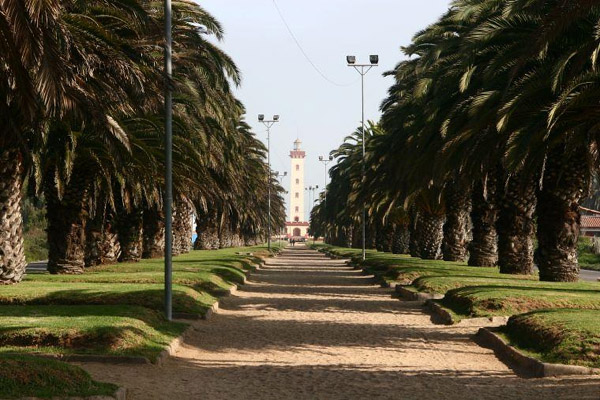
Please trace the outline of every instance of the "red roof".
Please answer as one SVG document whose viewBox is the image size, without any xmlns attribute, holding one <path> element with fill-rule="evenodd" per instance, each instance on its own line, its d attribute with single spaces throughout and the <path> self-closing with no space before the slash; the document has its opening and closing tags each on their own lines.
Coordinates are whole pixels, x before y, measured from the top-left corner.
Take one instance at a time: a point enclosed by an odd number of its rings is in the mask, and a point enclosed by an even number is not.
<svg viewBox="0 0 600 400">
<path fill-rule="evenodd" d="M 584 215 L 582 216 L 581 217 L 581 229 L 600 229 L 600 216 L 596 215 L 594 216 Z"/>
</svg>

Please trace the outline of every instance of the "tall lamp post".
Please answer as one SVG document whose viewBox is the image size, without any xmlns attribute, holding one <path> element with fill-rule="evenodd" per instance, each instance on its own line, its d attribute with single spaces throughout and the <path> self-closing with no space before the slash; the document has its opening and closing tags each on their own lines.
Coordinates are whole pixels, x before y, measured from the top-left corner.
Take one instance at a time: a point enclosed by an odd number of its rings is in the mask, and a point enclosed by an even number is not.
<svg viewBox="0 0 600 400">
<path fill-rule="evenodd" d="M 268 175 L 267 173 L 268 180 L 267 184 L 268 188 L 268 250 L 271 251 L 271 175 L 270 152 L 270 130 L 273 125 L 279 121 L 279 115 L 274 115 L 272 120 L 265 120 L 264 114 L 258 114 L 258 121 L 265 125 L 267 129 L 267 133 L 268 161 Z"/>
<path fill-rule="evenodd" d="M 327 170 L 327 166 L 332 160 L 333 162 L 333 156 L 330 155 L 328 158 L 324 156 L 319 156 L 319 161 L 323 163 L 324 165 L 325 176 L 324 174 L 325 181 L 324 192 L 323 208 L 326 208 L 327 204 Z"/>
<path fill-rule="evenodd" d="M 165 248 L 164 253 L 165 257 L 164 268 L 164 296 L 165 316 L 168 321 L 172 320 L 172 203 L 173 199 L 172 188 L 172 148 L 173 144 L 172 131 L 172 88 L 171 84 L 172 74 L 172 7 L 171 0 L 165 0 L 164 6 L 165 20 L 165 34 L 164 57 L 165 81 L 165 180 L 164 203 L 165 225 Z"/>
<path fill-rule="evenodd" d="M 287 172 L 283 172 L 283 174 L 280 174 L 279 171 L 275 171 L 274 174 L 277 178 L 281 186 L 282 182 L 281 179 L 287 176 Z M 279 248 L 281 247 L 281 229 L 280 231 L 280 239 L 278 240 Z"/>
<path fill-rule="evenodd" d="M 327 159 L 325 156 L 319 156 L 319 161 L 323 163 L 324 164 L 325 176 L 324 196 L 324 205 L 326 205 L 327 195 L 327 169 L 327 165 L 331 162 L 333 161 L 333 156 L 330 155 Z"/>
<path fill-rule="evenodd" d="M 319 186 L 318 185 L 314 186 L 310 186 L 304 189 L 309 192 L 309 209 L 308 213 L 310 217 L 310 213 L 314 204 L 314 195 L 316 190 L 318 190 Z"/>
<path fill-rule="evenodd" d="M 317 190 L 318 190 L 319 186 L 318 185 L 314 186 L 310 186 L 304 189 L 308 191 L 309 197 L 308 217 L 310 218 L 311 213 L 312 209 L 314 206 L 314 195 Z M 314 232 L 313 234 L 313 239 L 314 237 Z M 314 239 L 313 242 L 314 244 Z"/>
<path fill-rule="evenodd" d="M 354 68 L 361 76 L 361 87 L 362 109 L 362 182 L 364 185 L 366 168 L 365 161 L 365 110 L 364 77 L 372 68 L 378 66 L 379 60 L 379 55 L 370 55 L 370 64 L 357 64 L 355 56 L 346 56 L 347 65 Z M 366 260 L 366 205 L 363 203 L 362 218 L 362 260 Z"/>
</svg>

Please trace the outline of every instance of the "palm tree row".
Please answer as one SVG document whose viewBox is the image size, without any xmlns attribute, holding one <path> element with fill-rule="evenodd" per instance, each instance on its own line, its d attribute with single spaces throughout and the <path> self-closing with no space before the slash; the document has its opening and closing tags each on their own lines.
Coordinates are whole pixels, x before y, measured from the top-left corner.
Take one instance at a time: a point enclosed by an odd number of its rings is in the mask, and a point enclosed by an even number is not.
<svg viewBox="0 0 600 400">
<path fill-rule="evenodd" d="M 20 282 L 25 269 L 20 205 L 24 181 L 30 191 L 45 198 L 48 218 L 49 270 L 54 273 L 82 273 L 85 267 L 118 260 L 131 261 L 162 255 L 165 235 L 162 197 L 164 162 L 163 105 L 164 77 L 162 73 L 163 13 L 159 3 L 142 0 L 110 0 L 62 1 L 8 0 L 0 4 L 0 283 Z M 213 43 L 210 38 L 222 39 L 222 28 L 214 18 L 191 0 L 178 0 L 173 3 L 174 78 L 170 82 L 174 95 L 174 252 L 189 252 L 192 242 L 192 215 L 197 214 L 200 226 L 210 219 L 223 238 L 218 246 L 257 242 L 266 230 L 267 181 L 271 175 L 265 162 L 265 148 L 243 121 L 244 108 L 233 95 L 231 84 L 238 85 L 241 77 L 234 62 Z M 285 220 L 279 185 L 274 190 L 272 221 L 276 226 Z M 252 210 L 247 207 L 249 201 L 257 205 Z M 226 240 L 236 235 L 242 240 Z"/>
<path fill-rule="evenodd" d="M 333 239 L 340 229 L 353 230 L 363 204 L 367 204 L 371 237 L 376 237 L 377 230 L 402 232 L 399 236 L 406 238 L 407 229 L 411 234 L 408 251 L 414 256 L 458 261 L 468 259 L 469 265 L 484 266 L 498 265 L 502 273 L 530 274 L 537 264 L 542 281 L 574 281 L 578 279 L 577 244 L 580 226 L 579 204 L 589 193 L 589 188 L 598 167 L 598 115 L 600 72 L 598 62 L 600 6 L 594 1 L 534 0 L 456 0 L 439 21 L 418 33 L 404 51 L 410 57 L 389 73 L 396 80 L 382 106 L 383 116 L 379 127 L 371 127 L 367 137 L 366 178 L 362 178 L 359 143 L 346 144 L 353 161 L 342 158 L 337 170 L 333 169 L 326 210 L 321 206 L 313 211 L 313 228 Z M 337 190 L 347 191 L 348 211 L 342 211 L 331 193 Z"/>
</svg>

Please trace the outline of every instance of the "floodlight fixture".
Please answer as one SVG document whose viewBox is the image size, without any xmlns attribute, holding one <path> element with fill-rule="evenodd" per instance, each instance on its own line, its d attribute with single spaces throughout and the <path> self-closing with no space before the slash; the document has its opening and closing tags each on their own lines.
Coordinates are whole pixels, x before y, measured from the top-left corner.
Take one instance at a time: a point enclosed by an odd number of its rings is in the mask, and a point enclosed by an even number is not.
<svg viewBox="0 0 600 400">
<path fill-rule="evenodd" d="M 273 120 L 265 120 L 265 114 L 258 114 L 258 121 L 267 127 L 267 162 L 269 174 L 272 174 L 271 166 L 270 147 L 270 131 L 275 123 L 279 122 L 279 115 L 274 115 Z M 269 178 L 267 183 L 268 189 L 268 195 L 267 199 L 268 207 L 268 234 L 267 232 L 268 240 L 267 244 L 269 252 L 271 249 L 271 237 L 272 233 L 271 224 L 271 179 Z M 279 172 L 275 172 L 278 178 L 280 178 Z"/>
<path fill-rule="evenodd" d="M 362 173 L 363 179 L 365 179 L 366 173 L 366 165 L 365 167 L 366 160 L 365 155 L 366 151 L 365 144 L 365 100 L 364 77 L 371 69 L 378 66 L 379 62 L 379 55 L 370 55 L 369 60 L 371 64 L 356 64 L 356 58 L 353 56 L 347 56 L 347 60 L 348 66 L 354 68 L 361 76 L 361 86 L 362 108 Z M 366 209 L 366 204 L 363 203 L 361 220 L 362 240 L 362 260 L 366 260 L 366 220 L 367 216 Z"/>
</svg>

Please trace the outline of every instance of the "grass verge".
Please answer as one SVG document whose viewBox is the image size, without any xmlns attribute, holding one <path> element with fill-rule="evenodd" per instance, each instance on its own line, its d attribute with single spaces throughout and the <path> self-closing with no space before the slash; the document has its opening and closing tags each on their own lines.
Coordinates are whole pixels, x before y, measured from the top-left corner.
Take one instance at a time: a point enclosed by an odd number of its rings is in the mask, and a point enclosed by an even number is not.
<svg viewBox="0 0 600 400">
<path fill-rule="evenodd" d="M 503 275 L 495 268 L 471 267 L 463 263 L 423 260 L 401 255 L 369 251 L 364 262 L 360 259 L 361 249 L 348 249 L 316 244 L 317 249 L 334 255 L 348 257 L 385 279 L 394 279 L 414 291 L 445 294 L 445 298 L 436 302 L 448 311 L 456 323 L 463 318 L 501 316 L 512 316 L 503 334 L 511 344 L 532 356 L 546 362 L 581 365 L 600 368 L 600 283 L 588 282 L 566 283 L 540 282 L 537 276 L 525 276 Z"/>
<path fill-rule="evenodd" d="M 28 397 L 50 398 L 57 397 L 83 397 L 99 395 L 107 396 L 113 394 L 117 389 L 117 385 L 95 382 L 89 374 L 80 368 L 61 362 L 26 356 L 0 355 L 0 398 L 9 399 Z"/>
<path fill-rule="evenodd" d="M 472 267 L 463 263 L 434 260 L 424 260 L 401 255 L 369 251 L 365 262 L 357 261 L 387 279 L 392 279 L 411 286 L 420 292 L 446 294 L 440 304 L 461 318 L 470 317 L 506 316 L 547 308 L 600 309 L 600 283 L 588 282 L 566 283 L 540 282 L 537 276 L 525 276 L 500 274 L 497 268 Z M 355 257 L 360 254 L 360 249 L 346 249 L 323 245 L 316 245 L 316 247 L 337 255 Z"/>
<path fill-rule="evenodd" d="M 554 309 L 552 310 L 541 310 L 512 317 L 502 331 L 503 335 L 511 345 L 528 354 L 545 362 L 573 365 L 580 365 L 600 369 L 600 310 L 592 310 Z"/>
<path fill-rule="evenodd" d="M 185 330 L 186 324 L 166 321 L 163 316 L 164 288 L 163 260 L 155 259 L 132 263 L 127 263 L 90 268 L 84 275 L 65 275 L 31 274 L 20 284 L 0 287 L 0 353 L 16 352 L 25 353 L 84 354 L 130 356 L 142 356 L 154 361 L 160 352 L 175 338 Z M 243 282 L 248 271 L 254 269 L 269 253 L 264 245 L 255 247 L 224 249 L 215 251 L 196 251 L 174 258 L 173 265 L 173 312 L 202 315 L 232 286 Z"/>
<path fill-rule="evenodd" d="M 162 350 L 175 338 L 182 334 L 188 324 L 175 322 L 167 322 L 159 312 L 142 307 L 121 306 L 6 306 L 0 307 L 0 352 L 41 352 L 47 354 L 84 354 L 145 357 L 154 362 Z"/>
</svg>

